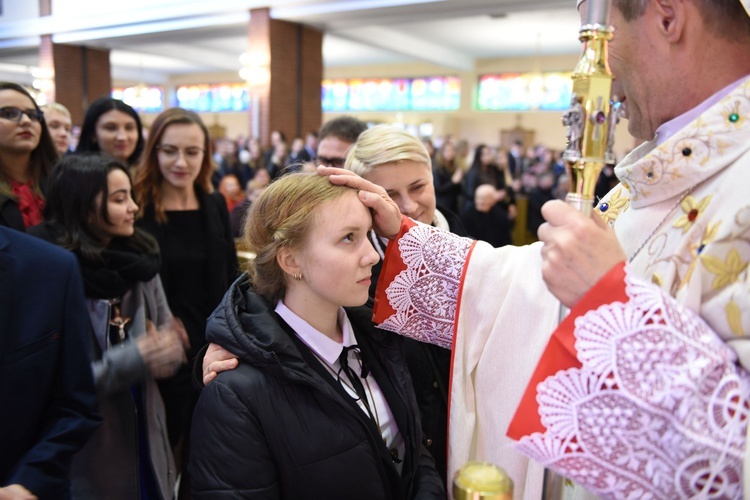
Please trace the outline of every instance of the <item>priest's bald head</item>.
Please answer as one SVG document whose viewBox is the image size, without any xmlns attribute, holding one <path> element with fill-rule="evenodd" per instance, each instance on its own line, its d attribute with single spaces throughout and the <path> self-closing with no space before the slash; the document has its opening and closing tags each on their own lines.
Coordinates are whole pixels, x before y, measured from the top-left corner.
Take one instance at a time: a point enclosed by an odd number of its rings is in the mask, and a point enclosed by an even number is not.
<svg viewBox="0 0 750 500">
<path fill-rule="evenodd" d="M 610 45 L 609 62 L 614 77 L 613 94 L 623 101 L 624 112 L 630 133 L 639 139 L 651 140 L 659 126 L 694 108 L 723 88 L 750 74 L 750 16 L 746 10 L 750 7 L 750 0 L 613 0 L 609 19 L 615 30 L 615 37 Z M 586 19 L 587 4 L 597 0 L 576 0 L 583 23 Z"/>
</svg>

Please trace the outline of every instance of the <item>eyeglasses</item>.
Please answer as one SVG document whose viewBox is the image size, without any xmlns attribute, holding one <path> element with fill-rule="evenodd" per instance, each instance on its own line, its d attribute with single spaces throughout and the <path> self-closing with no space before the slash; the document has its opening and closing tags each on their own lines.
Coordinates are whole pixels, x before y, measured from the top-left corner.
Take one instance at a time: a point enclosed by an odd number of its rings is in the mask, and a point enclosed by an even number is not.
<svg viewBox="0 0 750 500">
<path fill-rule="evenodd" d="M 318 165 L 322 165 L 328 167 L 343 168 L 345 164 L 346 159 L 338 157 L 332 158 L 323 157 L 318 155 L 316 162 Z"/>
<path fill-rule="evenodd" d="M 167 145 L 156 146 L 157 151 L 166 159 L 172 161 L 177 160 L 181 152 L 186 161 L 196 161 L 202 159 L 205 150 L 197 147 L 189 147 L 182 150 L 174 146 Z"/>
<path fill-rule="evenodd" d="M 32 122 L 41 122 L 44 118 L 42 110 L 32 109 L 23 110 L 19 108 L 10 106 L 0 108 L 0 118 L 20 123 L 23 115 L 25 114 Z"/>
</svg>

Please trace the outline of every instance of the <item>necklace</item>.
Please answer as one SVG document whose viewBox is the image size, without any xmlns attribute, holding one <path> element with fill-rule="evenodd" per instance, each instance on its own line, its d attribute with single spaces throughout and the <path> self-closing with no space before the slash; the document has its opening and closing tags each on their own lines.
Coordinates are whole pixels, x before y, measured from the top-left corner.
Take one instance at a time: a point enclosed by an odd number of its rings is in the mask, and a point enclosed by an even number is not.
<svg viewBox="0 0 750 500">
<path fill-rule="evenodd" d="M 628 260 L 628 263 L 632 262 L 645 246 L 649 243 L 652 238 L 662 227 L 667 220 L 670 219 L 673 213 L 692 192 L 706 181 L 708 179 L 704 179 L 690 187 L 681 194 L 676 202 L 658 224 L 642 242 L 638 248 L 634 251 Z"/>
</svg>

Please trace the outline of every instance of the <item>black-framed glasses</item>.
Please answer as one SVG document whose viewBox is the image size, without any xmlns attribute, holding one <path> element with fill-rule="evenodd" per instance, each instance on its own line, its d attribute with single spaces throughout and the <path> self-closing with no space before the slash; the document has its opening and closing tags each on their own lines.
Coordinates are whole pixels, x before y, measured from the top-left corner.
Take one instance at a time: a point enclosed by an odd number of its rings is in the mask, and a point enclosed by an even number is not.
<svg viewBox="0 0 750 500">
<path fill-rule="evenodd" d="M 41 122 L 44 118 L 43 112 L 41 110 L 33 109 L 29 109 L 23 110 L 17 107 L 9 106 L 0 108 L 0 118 L 20 123 L 21 119 L 24 114 L 33 122 Z"/>
<path fill-rule="evenodd" d="M 330 158 L 321 156 L 316 157 L 316 164 L 321 165 L 328 167 L 343 168 L 345 164 L 346 159 L 339 157 Z"/>
</svg>

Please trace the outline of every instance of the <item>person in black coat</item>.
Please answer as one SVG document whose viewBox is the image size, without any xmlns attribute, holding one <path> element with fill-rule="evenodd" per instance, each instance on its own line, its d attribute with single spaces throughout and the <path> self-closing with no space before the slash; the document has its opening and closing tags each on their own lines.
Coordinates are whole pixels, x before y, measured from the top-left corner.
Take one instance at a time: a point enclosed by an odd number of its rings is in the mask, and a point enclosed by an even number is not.
<svg viewBox="0 0 750 500">
<path fill-rule="evenodd" d="M 139 169 L 135 187 L 142 212 L 136 225 L 155 237 L 161 250 L 161 265 L 159 273 L 171 312 L 184 323 L 191 344 L 187 354 L 189 362 L 206 343 L 205 337 L 206 319 L 220 302 L 226 290 L 238 275 L 238 264 L 228 211 L 223 194 L 212 191 L 210 180 L 212 170 L 209 132 L 197 113 L 179 108 L 172 108 L 163 112 L 154 120 Z M 178 463 L 184 468 L 188 461 L 190 420 L 198 395 L 192 386 L 189 363 L 172 377 L 158 382 L 165 405 L 169 435 Z M 189 488 L 189 477 L 184 471 L 180 484 L 180 498 L 185 498 Z"/>
<path fill-rule="evenodd" d="M 194 498 L 381 499 L 446 498 L 431 457 L 421 444 L 421 428 L 416 398 L 404 360 L 403 339 L 374 329 L 369 308 L 357 309 L 367 301 L 371 269 L 379 258 L 366 236 L 373 221 L 353 190 L 336 186 L 317 174 L 288 174 L 269 186 L 251 207 L 245 229 L 245 244 L 256 254 L 250 274 L 236 281 L 208 322 L 207 337 L 239 357 L 238 368 L 220 373 L 202 392 L 193 419 L 190 471 Z"/>
<path fill-rule="evenodd" d="M 89 325 L 80 273 L 75 257 L 70 253 L 37 238 L 0 226 L 0 359 L 0 498 L 28 498 L 12 496 L 12 492 L 33 494 L 41 500 L 70 498 L 69 471 L 72 457 L 85 443 L 101 422 L 96 411 L 96 391 L 90 365 Z"/>
<path fill-rule="evenodd" d="M 437 208 L 429 156 L 424 146 L 418 139 L 406 132 L 391 126 L 379 125 L 362 132 L 355 144 L 350 147 L 345 166 L 385 189 L 398 205 L 401 213 L 414 219 L 462 235 L 467 235 L 458 216 L 442 208 Z M 404 339 L 407 366 L 412 377 L 421 419 L 423 444 L 434 458 L 437 471 L 445 485 L 447 481 L 447 441 L 448 393 L 451 353 L 448 349 L 410 339 Z M 219 350 L 214 347 L 209 349 L 203 362 L 204 383 L 210 381 L 214 372 L 234 367 L 231 354 Z M 368 305 L 372 307 L 382 262 L 373 265 Z M 387 243 L 371 232 L 367 235 L 382 258 Z"/>
</svg>

